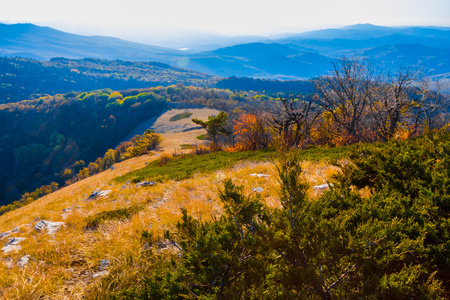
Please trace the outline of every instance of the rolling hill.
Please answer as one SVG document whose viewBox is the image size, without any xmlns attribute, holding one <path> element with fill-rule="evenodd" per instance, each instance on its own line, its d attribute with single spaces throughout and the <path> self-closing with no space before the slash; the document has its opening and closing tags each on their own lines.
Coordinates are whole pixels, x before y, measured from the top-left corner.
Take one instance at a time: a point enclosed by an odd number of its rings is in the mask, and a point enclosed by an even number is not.
<svg viewBox="0 0 450 300">
<path fill-rule="evenodd" d="M 45 60 L 55 57 L 117 59 L 133 61 L 157 61 L 223 77 L 234 76 L 244 76 L 262 78 L 293 79 L 308 79 L 325 73 L 332 68 L 331 61 L 342 56 L 366 56 L 376 64 L 387 71 L 391 71 L 401 65 L 410 65 L 419 70 L 426 76 L 448 77 L 450 72 L 447 62 L 450 49 L 450 29 L 443 27 L 386 27 L 367 24 L 360 24 L 333 29 L 318 30 L 272 39 L 268 38 L 253 42 L 227 46 L 230 40 L 224 38 L 223 44 L 217 43 L 216 49 L 202 52 L 183 51 L 130 42 L 115 38 L 98 36 L 81 36 L 63 32 L 47 27 L 41 27 L 30 24 L 17 24 L 13 25 L 0 25 L 0 55 L 11 57 L 16 56 Z"/>
<path fill-rule="evenodd" d="M 85 36 L 67 33 L 48 27 L 37 26 L 32 24 L 14 24 L 12 25 L 0 24 L 0 56 L 15 57 L 13 56 L 26 57 L 41 60 L 47 60 L 54 57 L 79 58 L 91 58 L 114 59 L 141 61 L 167 61 L 167 55 L 176 56 L 180 53 L 174 49 L 170 49 L 131 42 L 112 37 L 100 36 Z"/>
</svg>

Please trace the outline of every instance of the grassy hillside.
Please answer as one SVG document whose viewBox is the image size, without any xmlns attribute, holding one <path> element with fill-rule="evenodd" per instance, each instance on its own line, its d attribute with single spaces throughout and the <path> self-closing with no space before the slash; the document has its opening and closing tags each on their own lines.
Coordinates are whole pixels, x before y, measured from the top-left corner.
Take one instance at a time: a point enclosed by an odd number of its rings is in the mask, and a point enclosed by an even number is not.
<svg viewBox="0 0 450 300">
<path fill-rule="evenodd" d="M 173 162 L 189 165 L 189 161 L 193 159 L 208 162 L 215 161 L 215 170 L 198 167 L 195 172 L 178 181 L 165 178 L 152 187 L 136 187 L 134 183 L 123 182 L 123 178 L 132 171 L 154 169 L 154 173 L 144 177 L 148 180 L 154 180 L 154 174 L 164 175 L 168 170 L 177 171 L 170 163 L 160 167 L 153 166 L 151 162 L 157 160 L 156 156 L 142 156 L 116 164 L 113 170 L 108 170 L 57 191 L 27 206 L 6 214 L 0 217 L 0 232 L 4 232 L 25 224 L 35 225 L 40 220 L 60 221 L 65 222 L 65 226 L 53 235 L 49 235 L 35 232 L 31 227 L 23 226 L 13 236 L 28 238 L 21 243 L 22 249 L 16 253 L 0 254 L 4 264 L 0 264 L 0 284 L 3 288 L 0 293 L 1 297 L 12 298 L 20 296 L 35 299 L 42 297 L 49 297 L 53 299 L 79 299 L 88 292 L 96 288 L 102 277 L 94 277 L 99 271 L 101 260 L 108 259 L 110 266 L 107 271 L 118 268 L 122 270 L 117 276 L 123 280 L 132 279 L 140 270 L 145 249 L 141 246 L 141 230 L 150 230 L 154 236 L 162 238 L 164 230 L 172 228 L 181 215 L 179 208 L 183 206 L 197 217 L 205 220 L 221 214 L 223 209 L 217 198 L 217 190 L 225 178 L 234 178 L 237 183 L 245 185 L 246 193 L 252 194 L 251 188 L 261 187 L 265 190 L 261 194 L 266 203 L 277 205 L 277 183 L 274 166 L 270 161 L 274 153 L 227 153 L 230 161 L 229 166 L 220 167 L 223 154 L 214 154 L 203 156 L 182 158 Z M 337 169 L 322 160 L 303 163 L 311 185 L 323 184 Z M 95 231 L 86 229 L 88 218 L 105 211 L 112 211 L 133 206 L 143 208 L 125 219 L 104 220 Z M 100 197 L 93 201 L 84 201 L 97 188 L 112 191 L 105 197 Z M 30 263 L 24 268 L 16 267 L 17 260 L 25 255 L 31 255 Z M 258 177 L 249 175 L 256 173 L 270 175 L 267 177 Z M 128 265 L 130 260 L 135 262 L 133 267 Z M 9 237 L 4 237 L 1 242 L 7 241 Z M 72 210 L 63 212 L 67 207 Z M 12 261 L 11 269 L 7 266 Z M 345 151 L 338 156 L 345 155 Z"/>
<path fill-rule="evenodd" d="M 407 141 L 393 140 L 386 144 L 362 145 L 351 148 L 318 148 L 293 153 L 267 152 L 215 153 L 166 161 L 156 156 L 141 156 L 116 164 L 114 168 L 83 180 L 0 217 L 0 232 L 8 232 L 1 240 L 5 243 L 11 236 L 25 239 L 18 242 L 19 249 L 1 254 L 0 274 L 1 296 L 6 299 L 19 298 L 82 299 L 139 298 L 174 299 L 190 291 L 198 295 L 208 295 L 214 299 L 223 296 L 237 298 L 251 292 L 251 298 L 273 298 L 273 293 L 294 299 L 306 293 L 309 298 L 325 299 L 376 296 L 402 298 L 443 299 L 449 295 L 448 228 L 448 184 L 449 135 L 443 131 Z M 32 229 L 41 220 L 65 223 L 50 235 Z M 158 182 L 149 186 L 137 186 L 132 179 Z M 219 278 L 225 278 L 223 289 L 210 289 Z M 87 199 L 95 189 L 103 191 L 104 195 Z M 29 254 L 28 263 L 18 266 L 19 259 Z M 197 165 L 195 172 L 182 173 L 192 165 Z M 312 187 L 325 184 L 325 191 Z M 329 164 L 340 161 L 340 167 Z"/>
</svg>

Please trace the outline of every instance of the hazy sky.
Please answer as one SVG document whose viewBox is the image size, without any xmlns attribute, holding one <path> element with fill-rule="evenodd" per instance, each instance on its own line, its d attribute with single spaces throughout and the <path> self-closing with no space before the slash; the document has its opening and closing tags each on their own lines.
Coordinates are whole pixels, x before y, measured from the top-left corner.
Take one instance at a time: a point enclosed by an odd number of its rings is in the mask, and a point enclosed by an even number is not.
<svg viewBox="0 0 450 300">
<path fill-rule="evenodd" d="M 276 0 L 224 0 L 220 1 L 208 0 L 110 0 L 106 1 L 92 0 L 3 0 L 0 16 L 0 22 L 15 23 L 32 23 L 49 26 L 69 32 L 90 35 L 109 35 L 136 40 L 146 36 L 170 32 L 199 31 L 229 35 L 266 35 L 287 32 L 297 32 L 319 28 L 334 27 L 359 23 L 370 23 L 380 25 L 425 25 L 450 26 L 450 0 Z"/>
</svg>

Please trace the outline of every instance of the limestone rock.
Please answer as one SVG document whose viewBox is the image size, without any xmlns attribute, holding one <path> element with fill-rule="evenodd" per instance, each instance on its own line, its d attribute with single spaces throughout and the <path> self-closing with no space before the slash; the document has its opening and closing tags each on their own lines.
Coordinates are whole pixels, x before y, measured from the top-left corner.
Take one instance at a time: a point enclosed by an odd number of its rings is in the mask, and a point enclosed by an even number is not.
<svg viewBox="0 0 450 300">
<path fill-rule="evenodd" d="M 316 191 L 323 191 L 327 189 L 329 189 L 330 186 L 332 186 L 332 184 L 328 185 L 330 184 L 323 184 L 321 185 L 317 185 L 313 187 L 313 190 Z"/>
<path fill-rule="evenodd" d="M 30 255 L 26 255 L 22 257 L 18 260 L 17 264 L 19 268 L 22 268 L 29 263 Z"/>
<path fill-rule="evenodd" d="M 103 191 L 99 189 L 95 189 L 88 197 L 85 201 L 91 201 L 97 199 L 99 197 L 104 197 L 108 195 L 112 190 L 107 190 Z"/>
<path fill-rule="evenodd" d="M 104 260 L 101 260 L 100 264 L 99 269 L 100 272 L 105 271 L 110 265 L 110 261 L 106 259 L 102 259 Z"/>
<path fill-rule="evenodd" d="M 9 269 L 11 269 L 13 266 L 14 262 L 12 258 L 10 257 L 6 258 L 4 261 L 3 259 L 3 264 Z"/>
<path fill-rule="evenodd" d="M 25 227 L 30 227 L 30 225 L 28 224 L 25 224 L 18 226 L 8 231 L 1 233 L 0 234 L 0 239 L 2 239 L 12 234 L 12 233 L 16 233 L 20 231 L 20 228 Z"/>
<path fill-rule="evenodd" d="M 27 238 L 17 237 L 11 237 L 6 243 L 3 248 L 0 249 L 2 251 L 5 253 L 7 253 L 13 251 L 17 251 L 21 249 L 21 246 L 18 244 L 22 241 L 26 239 Z"/>
<path fill-rule="evenodd" d="M 66 224 L 63 222 L 54 222 L 43 220 L 42 220 L 34 226 L 34 228 L 37 232 L 41 232 L 45 230 L 47 231 L 47 234 L 53 234 L 57 231 L 63 226 Z"/>
<path fill-rule="evenodd" d="M 262 174 L 260 173 L 253 173 L 249 175 L 251 176 L 261 178 L 267 178 L 271 175 Z"/>
<path fill-rule="evenodd" d="M 109 273 L 109 271 L 100 271 L 102 272 L 98 272 L 93 275 L 93 278 L 103 277 L 108 275 Z"/>
<path fill-rule="evenodd" d="M 251 189 L 253 190 L 251 191 L 258 193 L 260 193 L 264 191 L 265 190 L 261 187 L 256 187 Z"/>
<path fill-rule="evenodd" d="M 148 186 L 152 186 L 156 184 L 156 182 L 150 181 L 143 181 L 138 183 L 137 182 L 136 187 L 140 187 L 140 186 L 144 187 Z"/>
</svg>

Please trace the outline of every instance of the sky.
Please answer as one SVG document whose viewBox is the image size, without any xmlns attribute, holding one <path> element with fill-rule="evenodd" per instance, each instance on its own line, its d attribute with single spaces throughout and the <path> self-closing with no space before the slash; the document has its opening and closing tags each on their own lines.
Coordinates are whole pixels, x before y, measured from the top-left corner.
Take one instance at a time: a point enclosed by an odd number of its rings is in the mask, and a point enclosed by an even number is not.
<svg viewBox="0 0 450 300">
<path fill-rule="evenodd" d="M 314 29 L 336 27 L 361 23 L 368 23 L 388 26 L 429 25 L 450 27 L 450 0 L 278 0 L 228 0 L 224 1 L 206 0 L 105 0 L 3 0 L 0 16 L 0 23 L 32 23 L 37 25 L 48 26 L 72 33 L 87 35 L 108 35 L 141 42 L 160 39 L 171 38 L 196 32 L 233 36 L 240 35 L 252 35 L 267 36 L 286 33 L 302 32 Z"/>
</svg>

